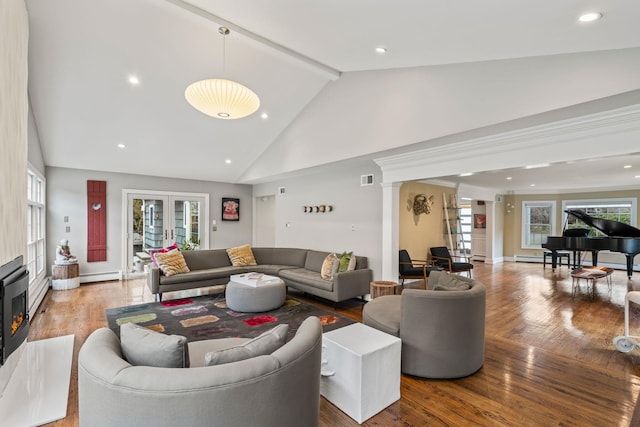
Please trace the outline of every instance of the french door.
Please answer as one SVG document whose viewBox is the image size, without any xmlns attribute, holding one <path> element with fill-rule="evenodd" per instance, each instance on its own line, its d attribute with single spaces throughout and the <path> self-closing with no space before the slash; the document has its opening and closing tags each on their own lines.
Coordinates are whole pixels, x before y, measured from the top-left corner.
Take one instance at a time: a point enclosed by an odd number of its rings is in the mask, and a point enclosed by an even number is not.
<svg viewBox="0 0 640 427">
<path fill-rule="evenodd" d="M 126 229 L 124 235 L 125 246 L 124 251 L 123 270 L 128 276 L 143 272 L 142 268 L 144 264 L 148 262 L 148 250 L 166 247 L 174 243 L 183 250 L 190 249 L 208 248 L 209 195 L 200 193 L 172 193 L 152 191 L 123 190 L 123 200 L 126 196 L 125 212 L 126 220 Z"/>
</svg>

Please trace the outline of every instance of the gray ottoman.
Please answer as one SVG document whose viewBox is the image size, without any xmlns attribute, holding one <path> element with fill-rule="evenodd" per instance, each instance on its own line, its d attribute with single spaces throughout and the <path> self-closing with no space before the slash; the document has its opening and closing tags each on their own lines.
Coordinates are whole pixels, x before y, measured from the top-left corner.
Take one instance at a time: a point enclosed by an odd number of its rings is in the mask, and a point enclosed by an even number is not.
<svg viewBox="0 0 640 427">
<path fill-rule="evenodd" d="M 286 297 L 286 287 L 283 280 L 279 279 L 268 283 L 260 284 L 257 286 L 246 285 L 232 281 L 227 284 L 225 294 L 227 306 L 234 311 L 243 312 L 261 312 L 273 310 L 280 307 L 284 304 Z"/>
</svg>

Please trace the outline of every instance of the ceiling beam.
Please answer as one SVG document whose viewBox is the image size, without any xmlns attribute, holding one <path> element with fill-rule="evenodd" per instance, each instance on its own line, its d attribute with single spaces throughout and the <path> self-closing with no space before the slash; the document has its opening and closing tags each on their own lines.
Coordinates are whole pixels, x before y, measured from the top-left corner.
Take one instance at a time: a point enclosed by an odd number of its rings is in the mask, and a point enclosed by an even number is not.
<svg viewBox="0 0 640 427">
<path fill-rule="evenodd" d="M 337 80 L 340 76 L 341 72 L 304 55 L 276 43 L 257 34 L 247 30 L 229 21 L 192 4 L 182 0 L 163 0 L 184 10 L 194 14 L 220 26 L 224 26 L 241 35 L 278 54 L 284 56 L 288 59 L 292 59 L 296 62 L 312 70 L 333 81 Z"/>
</svg>

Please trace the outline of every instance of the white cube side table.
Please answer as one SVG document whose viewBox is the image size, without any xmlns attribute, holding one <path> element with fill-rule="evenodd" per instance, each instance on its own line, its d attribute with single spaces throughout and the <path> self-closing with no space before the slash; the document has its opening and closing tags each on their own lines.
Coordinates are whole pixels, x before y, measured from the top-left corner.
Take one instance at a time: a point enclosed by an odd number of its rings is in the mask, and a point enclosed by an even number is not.
<svg viewBox="0 0 640 427">
<path fill-rule="evenodd" d="M 324 397 L 360 424 L 379 412 L 400 398 L 401 344 L 400 339 L 360 323 L 356 323 L 323 334 L 321 393 Z"/>
</svg>

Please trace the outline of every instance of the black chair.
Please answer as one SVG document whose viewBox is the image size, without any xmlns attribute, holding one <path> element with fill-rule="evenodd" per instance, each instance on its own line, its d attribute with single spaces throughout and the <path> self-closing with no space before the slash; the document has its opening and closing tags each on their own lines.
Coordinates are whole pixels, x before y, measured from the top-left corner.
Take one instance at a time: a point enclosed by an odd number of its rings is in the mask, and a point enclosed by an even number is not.
<svg viewBox="0 0 640 427">
<path fill-rule="evenodd" d="M 412 260 L 407 250 L 399 250 L 399 275 L 400 285 L 403 285 L 405 279 L 423 279 L 426 287 L 428 276 L 432 270 L 438 270 L 440 269 L 432 266 L 431 262 L 424 260 Z"/>
<path fill-rule="evenodd" d="M 452 273 L 466 272 L 470 278 L 471 276 L 471 271 L 473 268 L 473 264 L 466 262 L 460 262 L 454 261 L 447 247 L 442 246 L 440 247 L 431 247 L 430 250 L 434 265 L 439 267 Z"/>
</svg>

